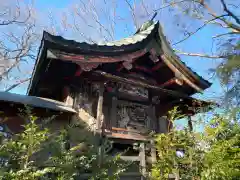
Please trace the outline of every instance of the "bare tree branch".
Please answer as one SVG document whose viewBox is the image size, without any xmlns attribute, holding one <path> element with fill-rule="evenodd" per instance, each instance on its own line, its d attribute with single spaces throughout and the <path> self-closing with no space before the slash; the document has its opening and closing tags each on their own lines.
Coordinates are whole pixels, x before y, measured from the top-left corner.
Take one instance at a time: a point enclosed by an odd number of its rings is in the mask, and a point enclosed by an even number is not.
<svg viewBox="0 0 240 180">
<path fill-rule="evenodd" d="M 128 0 L 125 0 L 125 1 L 129 7 L 131 11 L 132 16 L 135 27 L 137 30 L 139 28 L 138 25 L 136 17 L 135 11 L 131 4 Z"/>
<path fill-rule="evenodd" d="M 33 59 L 35 60 L 34 51 L 34 45 L 38 37 L 38 36 L 35 32 L 35 20 L 33 16 L 33 9 L 28 5 L 24 3 L 20 6 L 18 3 L 14 6 L 10 5 L 5 8 L 7 9 L 0 13 L 0 23 L 1 29 L 0 33 L 1 37 L 3 37 L 0 41 L 0 61 L 1 65 L 0 74 L 0 82 L 5 80 L 9 81 L 9 77 L 13 78 L 16 74 L 11 73 L 13 69 L 17 68 L 20 72 L 20 64 L 23 62 L 28 62 L 28 60 Z M 10 90 L 20 84 L 26 81 L 25 79 L 19 81 L 19 83 L 12 85 L 8 88 Z M 14 16 L 11 15 L 14 14 Z"/>
<path fill-rule="evenodd" d="M 223 22 L 230 28 L 235 32 L 240 32 L 240 26 L 237 25 L 232 23 L 232 22 L 227 21 L 226 19 L 222 17 L 223 18 L 217 18 Z M 216 18 L 216 17 L 220 17 L 202 0 L 198 2 L 208 11 L 210 15 Z"/>
<path fill-rule="evenodd" d="M 213 56 L 205 54 L 195 53 L 190 53 L 182 52 L 178 50 L 176 50 L 174 49 L 175 52 L 181 55 L 192 56 L 201 57 L 215 59 L 227 58 L 229 56 L 223 55 L 219 55 Z"/>
<path fill-rule="evenodd" d="M 232 12 L 228 9 L 226 4 L 224 0 L 221 0 L 222 6 L 223 4 L 224 11 L 228 13 L 228 15 L 232 17 L 234 20 L 235 18 L 235 20 L 240 26 L 240 19 Z"/>
<path fill-rule="evenodd" d="M 16 8 L 16 12 L 14 16 L 13 15 L 12 19 L 2 20 L 0 19 L 0 26 L 5 26 L 13 24 L 24 24 L 29 20 L 31 16 L 31 12 L 29 8 L 28 11 L 28 13 L 26 18 L 23 20 L 19 20 L 19 19 L 21 15 L 21 13 L 19 5 L 17 3 Z M 0 18 L 5 18 L 3 17 L 8 14 L 7 9 L 6 11 L 0 14 Z"/>
<path fill-rule="evenodd" d="M 12 85 L 5 90 L 7 92 L 8 92 L 13 89 L 22 84 L 30 80 L 30 78 L 25 78 L 27 79 L 20 80 L 19 82 Z"/>
<path fill-rule="evenodd" d="M 214 38 L 218 38 L 223 36 L 228 35 L 240 34 L 240 32 L 229 32 L 227 33 L 219 34 L 215 36 L 212 37 Z"/>
<path fill-rule="evenodd" d="M 174 1 L 167 4 L 163 6 L 158 8 L 159 9 L 155 9 L 154 11 L 158 11 L 163 9 L 166 8 L 171 7 L 169 6 L 174 6 L 174 5 L 188 1 L 190 0 L 182 0 L 180 1 Z"/>
<path fill-rule="evenodd" d="M 5 49 L 7 54 L 11 55 L 2 59 L 3 61 L 7 61 L 14 60 L 13 64 L 12 62 L 10 66 L 11 67 L 6 68 L 6 70 L 1 73 L 0 74 L 1 79 L 5 76 L 7 76 L 13 68 L 17 67 L 22 60 L 23 62 L 23 58 L 29 57 L 27 58 L 32 58 L 32 55 L 29 54 L 31 50 L 31 40 L 32 36 L 31 29 L 32 31 L 32 26 L 28 26 L 30 27 L 27 27 L 21 38 L 16 37 L 13 33 L 10 32 L 8 36 L 10 38 L 15 40 L 13 41 L 12 41 L 17 47 L 18 49 L 13 50 L 7 49 Z M 14 53 L 15 52 L 18 54 L 14 55 Z"/>
<path fill-rule="evenodd" d="M 221 18 L 222 17 L 227 16 L 225 15 L 220 15 L 222 16 L 218 16 L 212 19 L 205 22 L 204 23 L 203 25 L 198 28 L 194 31 L 188 34 L 188 36 L 187 36 L 181 40 L 177 42 L 172 44 L 173 46 L 178 44 L 186 40 L 191 37 L 191 36 L 195 34 L 202 29 L 211 22 L 216 20 L 217 19 Z"/>
</svg>

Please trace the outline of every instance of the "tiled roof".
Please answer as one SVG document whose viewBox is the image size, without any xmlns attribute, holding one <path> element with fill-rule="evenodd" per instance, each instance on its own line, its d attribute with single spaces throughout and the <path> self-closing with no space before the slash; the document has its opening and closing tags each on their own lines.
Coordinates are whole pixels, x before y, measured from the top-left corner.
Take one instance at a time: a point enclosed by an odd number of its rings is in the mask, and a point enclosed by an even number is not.
<svg viewBox="0 0 240 180">
<path fill-rule="evenodd" d="M 152 24 L 143 30 L 136 33 L 132 36 L 116 41 L 109 42 L 103 43 L 92 44 L 84 42 L 78 42 L 74 40 L 67 40 L 60 36 L 54 36 L 44 31 L 43 36 L 43 40 L 48 43 L 51 43 L 51 45 L 55 45 L 59 47 L 58 48 L 62 47 L 66 48 L 65 51 L 77 51 L 92 52 L 103 52 L 107 53 L 116 52 L 128 52 L 135 51 L 139 48 L 140 50 L 143 46 L 143 45 L 147 43 L 158 29 L 159 25 L 158 21 L 157 23 Z"/>
</svg>

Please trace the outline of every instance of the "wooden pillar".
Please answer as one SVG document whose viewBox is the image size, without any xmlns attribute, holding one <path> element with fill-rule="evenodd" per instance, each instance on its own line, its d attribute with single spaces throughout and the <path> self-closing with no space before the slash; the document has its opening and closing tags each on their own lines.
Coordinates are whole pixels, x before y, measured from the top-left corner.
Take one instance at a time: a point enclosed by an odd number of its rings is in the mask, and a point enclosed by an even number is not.
<svg viewBox="0 0 240 180">
<path fill-rule="evenodd" d="M 104 88 L 104 84 L 100 84 L 99 95 L 97 109 L 97 116 L 96 129 L 100 134 L 100 139 L 98 152 L 99 156 L 99 168 L 102 164 L 103 158 L 103 145 L 102 147 L 103 141 L 103 137 L 104 129 L 103 129 L 104 124 L 103 120 L 104 122 L 103 115 L 103 100 Z"/>
<path fill-rule="evenodd" d="M 152 98 L 152 93 L 149 89 L 148 92 L 148 100 L 149 102 L 148 115 L 150 117 L 150 121 L 149 125 L 151 126 L 147 127 L 156 132 L 157 130 L 157 122 L 155 110 L 155 106 L 153 105 Z"/>
<path fill-rule="evenodd" d="M 101 123 L 103 116 L 102 118 L 103 114 L 103 98 L 104 88 L 104 84 L 100 84 L 99 95 L 97 109 L 97 116 L 96 129 L 99 130 L 101 129 Z"/>
<path fill-rule="evenodd" d="M 117 97 L 113 96 L 112 99 L 112 101 L 111 106 L 112 104 L 111 108 L 110 121 L 111 127 L 117 127 L 117 100 L 118 102 Z"/>
<path fill-rule="evenodd" d="M 151 140 L 151 157 L 152 161 L 151 161 L 153 165 L 156 161 L 156 157 L 157 153 L 156 155 L 156 149 L 154 140 Z"/>
<path fill-rule="evenodd" d="M 151 116 L 152 122 L 152 127 L 155 132 L 159 131 L 158 130 L 157 120 L 156 115 L 156 109 L 154 105 L 151 105 L 151 110 L 152 118 Z"/>
<path fill-rule="evenodd" d="M 162 116 L 164 117 L 159 117 L 158 122 L 159 120 L 159 132 L 162 133 L 167 133 L 168 131 L 168 121 L 166 116 Z"/>
<path fill-rule="evenodd" d="M 188 127 L 190 132 L 194 131 L 193 130 L 193 127 L 191 117 L 192 116 L 188 115 Z"/>
<path fill-rule="evenodd" d="M 146 167 L 146 160 L 145 147 L 145 143 L 141 143 L 140 146 L 140 150 L 139 154 L 140 160 L 140 171 L 142 175 L 141 180 L 147 179 L 146 178 L 146 174 L 147 176 L 146 172 L 147 174 Z"/>
</svg>

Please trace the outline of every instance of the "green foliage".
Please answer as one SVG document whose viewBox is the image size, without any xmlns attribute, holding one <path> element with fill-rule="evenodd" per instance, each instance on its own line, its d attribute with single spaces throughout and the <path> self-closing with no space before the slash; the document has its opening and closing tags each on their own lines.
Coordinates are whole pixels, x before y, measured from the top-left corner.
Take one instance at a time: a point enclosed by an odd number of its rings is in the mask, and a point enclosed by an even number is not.
<svg viewBox="0 0 240 180">
<path fill-rule="evenodd" d="M 159 134 L 156 138 L 158 153 L 158 160 L 152 170 L 153 179 L 168 179 L 169 175 L 179 176 L 180 179 L 195 179 L 222 180 L 228 179 L 230 180 L 239 179 L 240 175 L 240 126 L 239 121 L 229 119 L 233 116 L 216 114 L 206 126 L 204 131 L 201 133 L 190 132 L 186 129 L 178 131 L 174 129 L 168 134 Z"/>
<path fill-rule="evenodd" d="M 6 179 L 17 180 L 22 179 L 26 180 L 31 179 L 35 179 L 42 176 L 52 170 L 48 168 L 38 169 L 35 162 L 31 158 L 36 152 L 40 151 L 42 147 L 41 144 L 47 140 L 48 130 L 46 129 L 41 129 L 36 125 L 36 121 L 37 117 L 33 116 L 29 116 L 29 123 L 23 125 L 25 130 L 21 133 L 17 135 L 10 139 L 4 139 L 0 147 L 0 156 L 2 161 L 1 166 L 1 170 L 0 179 Z"/>
<path fill-rule="evenodd" d="M 223 62 L 216 68 L 217 74 L 221 81 L 227 88 L 227 90 L 225 96 L 225 102 L 228 104 L 238 106 L 240 105 L 240 100 L 239 102 L 240 96 L 240 42 L 237 37 L 236 38 L 232 38 L 228 39 L 226 43 L 223 46 L 224 51 L 223 54 L 228 56 L 227 57 L 227 58 L 223 60 Z"/>
<path fill-rule="evenodd" d="M 119 156 L 113 157 L 109 157 L 103 150 L 101 161 L 96 146 L 92 142 L 88 142 L 84 139 L 80 139 L 72 144 L 71 137 L 71 130 L 74 126 L 70 126 L 58 132 L 52 132 L 48 129 L 42 127 L 42 124 L 37 123 L 37 117 L 29 114 L 29 110 L 25 117 L 29 122 L 24 125 L 24 131 L 9 138 L 3 138 L 0 147 L 0 152 L 1 164 L 0 179 L 5 180 L 19 180 L 54 179 L 62 180 L 69 179 L 75 179 L 84 175 L 86 175 L 88 179 L 118 179 L 120 173 L 125 170 L 125 164 L 121 162 Z M 83 129 L 81 127 L 77 130 Z"/>
</svg>

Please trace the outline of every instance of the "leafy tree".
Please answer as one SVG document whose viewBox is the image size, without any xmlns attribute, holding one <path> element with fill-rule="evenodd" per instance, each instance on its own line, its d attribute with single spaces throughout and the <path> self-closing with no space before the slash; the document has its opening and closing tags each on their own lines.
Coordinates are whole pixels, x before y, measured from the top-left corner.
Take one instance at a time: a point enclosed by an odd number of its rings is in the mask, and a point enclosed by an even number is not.
<svg viewBox="0 0 240 180">
<path fill-rule="evenodd" d="M 191 132 L 186 129 L 182 130 L 177 130 L 173 129 L 169 134 L 161 134 L 156 137 L 157 146 L 156 147 L 158 151 L 158 160 L 153 169 L 152 172 L 153 179 L 168 179 L 170 175 L 174 175 L 176 179 L 206 179 L 211 180 L 224 179 L 234 180 L 240 178 L 240 134 L 239 136 L 240 128 L 239 121 L 231 120 L 232 116 L 216 114 L 206 126 L 202 133 Z"/>
<path fill-rule="evenodd" d="M 32 115 L 28 115 L 24 117 L 30 121 L 24 125 L 24 131 L 9 138 L 3 138 L 0 147 L 1 168 L 0 179 L 7 180 L 21 179 L 25 180 L 46 179 L 74 179 L 83 175 L 87 175 L 87 179 L 117 179 L 121 173 L 126 169 L 125 164 L 121 162 L 119 156 L 113 157 L 107 156 L 104 152 L 101 164 L 99 162 L 99 156 L 95 145 L 90 143 L 86 150 L 86 140 L 77 143 L 75 142 L 76 145 L 71 145 L 71 141 L 69 138 L 69 133 L 71 130 L 72 126 L 58 132 L 51 132 L 48 128 L 43 128 L 42 124 L 37 123 L 37 117 Z"/>
</svg>

